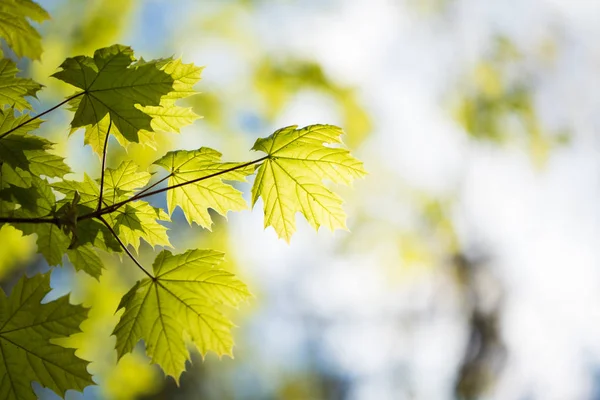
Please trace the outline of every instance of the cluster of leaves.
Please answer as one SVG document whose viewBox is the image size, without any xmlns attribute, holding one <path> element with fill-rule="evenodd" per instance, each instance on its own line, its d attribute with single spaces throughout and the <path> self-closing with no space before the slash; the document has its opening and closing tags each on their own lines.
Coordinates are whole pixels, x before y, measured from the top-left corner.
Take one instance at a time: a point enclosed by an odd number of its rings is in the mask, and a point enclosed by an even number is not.
<svg viewBox="0 0 600 400">
<path fill-rule="evenodd" d="M 156 132 L 178 132 L 198 118 L 190 109 L 177 106 L 177 100 L 196 94 L 193 87 L 201 77 L 201 68 L 170 58 L 147 61 L 135 58 L 132 49 L 121 44 L 97 50 L 92 57 L 81 56 L 65 59 L 54 77 L 76 88 L 74 93 L 58 105 L 32 117 L 30 101 L 42 87 L 32 80 L 18 77 L 15 62 L 5 58 L 0 61 L 0 224 L 10 224 L 27 235 L 36 234 L 38 250 L 50 266 L 61 265 L 66 255 L 75 268 L 99 279 L 104 267 L 98 251 L 127 254 L 146 275 L 120 301 L 121 318 L 114 331 L 119 359 L 143 339 L 148 356 L 177 381 L 189 357 L 185 338 L 203 354 L 210 350 L 220 355 L 231 355 L 233 343 L 230 330 L 233 324 L 221 311 L 222 305 L 233 307 L 252 297 L 246 285 L 230 273 L 218 268 L 224 254 L 211 250 L 189 250 L 179 255 L 163 249 L 157 256 L 150 272 L 135 256 L 142 240 L 153 246 L 170 247 L 167 223 L 176 206 L 181 208 L 189 223 L 211 229 L 209 207 L 222 215 L 249 207 L 241 192 L 226 182 L 245 181 L 248 176 L 257 174 L 252 187 L 252 206 L 262 197 L 264 205 L 265 227 L 272 226 L 280 237 L 289 241 L 295 230 L 295 213 L 300 212 L 317 230 L 322 224 L 331 229 L 346 228 L 341 198 L 324 185 L 323 180 L 346 185 L 365 174 L 362 163 L 351 156 L 341 141 L 342 129 L 327 125 L 282 128 L 268 137 L 256 141 L 253 149 L 264 154 L 250 162 L 222 162 L 220 152 L 205 147 L 191 151 L 170 151 L 153 163 L 164 170 L 164 177 L 150 184 L 151 174 L 128 160 L 113 169 L 105 166 L 110 135 L 123 147 L 131 142 L 152 144 Z M 0 397 L 10 399 L 33 399 L 32 380 L 62 395 L 69 389 L 81 390 L 93 382 L 87 370 L 87 362 L 78 358 L 73 351 L 55 344 L 55 339 L 77 333 L 89 310 L 69 303 L 68 295 L 44 304 L 40 303 L 50 289 L 48 274 L 22 278 L 9 296 L 0 295 Z M 84 175 L 82 181 L 64 179 L 72 171 L 62 158 L 52 152 L 54 143 L 32 133 L 42 123 L 40 117 L 67 103 L 73 112 L 71 130 L 85 129 L 85 141 L 103 161 L 99 179 Z M 0 0 L 0 35 L 18 56 L 40 57 L 39 35 L 26 18 L 41 21 L 48 15 L 30 0 Z M 143 199 L 165 191 L 167 198 L 167 210 L 155 207 Z"/>
</svg>

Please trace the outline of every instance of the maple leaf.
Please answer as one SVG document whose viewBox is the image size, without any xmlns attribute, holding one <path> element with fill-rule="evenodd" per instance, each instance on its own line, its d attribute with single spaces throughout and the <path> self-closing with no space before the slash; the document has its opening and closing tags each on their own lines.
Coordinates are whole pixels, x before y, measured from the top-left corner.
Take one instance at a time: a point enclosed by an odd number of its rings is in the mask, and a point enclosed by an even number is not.
<svg viewBox="0 0 600 400">
<path fill-rule="evenodd" d="M 0 161 L 9 163 L 12 166 L 24 168 L 28 165 L 28 155 L 25 151 L 40 150 L 45 150 L 52 147 L 52 143 L 42 137 L 26 134 L 32 130 L 38 128 L 41 123 L 38 119 L 18 128 L 5 137 L 4 135 L 30 118 L 26 115 L 15 117 L 12 109 L 0 109 L 0 137 L 4 136 L 0 139 Z"/>
<path fill-rule="evenodd" d="M 41 38 L 36 29 L 32 27 L 28 20 L 29 19 L 40 23 L 50 18 L 48 14 L 44 9 L 34 2 L 30 0 L 2 0 L 0 3 L 0 35 L 19 57 L 26 56 L 35 59 L 39 59 L 42 53 Z"/>
<path fill-rule="evenodd" d="M 61 178 L 65 175 L 71 172 L 70 167 L 64 162 L 64 158 L 44 151 L 30 151 L 32 152 L 27 152 L 29 165 L 29 171 L 35 175 L 39 176 L 54 177 L 59 177 Z"/>
<path fill-rule="evenodd" d="M 98 255 L 97 252 L 90 244 L 77 246 L 76 248 L 66 250 L 67 254 L 76 271 L 83 271 L 94 278 L 99 279 L 100 276 L 104 267 L 102 261 Z"/>
<path fill-rule="evenodd" d="M 76 232 L 77 240 L 76 246 L 91 245 L 109 252 L 121 252 L 122 250 L 121 246 L 108 229 L 100 222 L 94 219 L 85 219 L 77 222 Z M 74 260 L 70 258 L 76 269 L 79 269 Z M 89 273 L 87 268 L 82 267 L 80 268 Z M 90 275 L 95 276 L 91 272 Z"/>
<path fill-rule="evenodd" d="M 86 386 L 94 384 L 87 370 L 88 362 L 76 357 L 74 349 L 64 348 L 53 343 L 55 339 L 70 336 L 80 331 L 79 326 L 86 319 L 88 310 L 82 306 L 70 304 L 68 295 L 50 302 L 40 304 L 50 289 L 50 273 L 36 275 L 31 278 L 23 277 L 14 288 L 8 297 L 0 290 L 0 377 L 0 397 L 4 399 L 25 400 L 33 400 L 37 398 L 31 386 L 31 382 L 35 381 L 63 396 L 68 389 L 82 391 Z"/>
<path fill-rule="evenodd" d="M 3 179 L 3 183 L 23 188 L 27 188 L 31 187 L 31 183 L 32 177 L 28 172 L 23 170 L 19 168 L 13 168 L 9 165 L 5 163 L 2 163 L 1 168 L 1 172 Z"/>
<path fill-rule="evenodd" d="M 24 98 L 27 96 L 35 97 L 37 93 L 43 86 L 30 79 L 16 77 L 18 70 L 15 63 L 8 59 L 0 59 L 0 109 L 7 105 L 14 108 L 19 111 L 26 109 L 32 109 L 31 104 Z"/>
<path fill-rule="evenodd" d="M 299 211 L 316 230 L 323 224 L 332 230 L 336 228 L 346 229 L 345 221 L 346 215 L 342 208 L 342 199 L 323 185 L 323 180 L 349 185 L 354 178 L 359 178 L 366 174 L 361 162 L 351 156 L 348 150 L 342 147 L 329 147 L 324 144 L 342 146 L 340 135 L 344 132 L 338 127 L 327 125 L 312 125 L 299 129 L 295 125 L 280 129 L 267 138 L 258 139 L 252 149 L 264 152 L 269 156 L 258 169 L 257 175 L 252 188 L 252 202 L 254 206 L 260 196 L 264 200 L 265 228 L 272 225 L 279 237 L 289 241 L 296 228 L 294 215 Z"/>
<path fill-rule="evenodd" d="M 222 180 L 230 180 L 245 181 L 245 177 L 255 171 L 252 165 L 216 176 L 169 190 L 167 194 L 167 204 L 170 215 L 176 206 L 180 207 L 189 223 L 195 222 L 209 230 L 213 222 L 207 208 L 212 208 L 220 214 L 225 216 L 228 211 L 240 211 L 247 208 L 246 201 L 242 198 L 242 193 Z M 213 149 L 204 147 L 197 150 L 189 151 L 183 150 L 170 152 L 153 163 L 163 167 L 171 173 L 167 185 L 172 186 L 205 177 L 242 165 L 241 163 L 221 163 L 221 154 Z"/>
<path fill-rule="evenodd" d="M 121 163 L 117 169 L 107 168 L 105 174 L 104 192 L 103 199 L 110 205 L 114 204 L 118 201 L 132 195 L 135 190 L 146 185 L 151 178 L 151 174 L 145 171 L 138 172 L 138 167 L 133 161 L 129 160 Z"/>
<path fill-rule="evenodd" d="M 40 200 L 45 194 L 40 192 L 38 185 L 32 185 L 33 180 L 39 178 L 30 176 L 24 177 L 27 181 L 27 185 L 22 185 L 20 187 L 11 181 L 16 178 L 10 176 L 11 172 L 9 167 L 4 163 L 0 169 L 0 198 L 6 201 L 12 202 L 19 205 L 20 211 L 15 212 L 24 216 L 23 213 L 27 212 L 31 216 L 37 216 L 49 211 L 39 208 L 38 200 Z"/>
<path fill-rule="evenodd" d="M 159 364 L 167 375 L 173 376 L 177 382 L 185 367 L 185 362 L 190 359 L 184 340 L 184 333 L 188 335 L 199 351 L 204 355 L 209 351 L 213 351 L 220 355 L 231 355 L 233 340 L 230 333 L 233 323 L 219 311 L 218 306 L 222 304 L 233 307 L 252 297 L 247 287 L 232 274 L 214 267 L 223 260 L 223 254 L 212 250 L 190 250 L 177 256 L 165 250 L 157 256 L 153 266 L 154 278 L 141 280 L 123 297 L 118 309 L 125 309 L 113 333 L 117 339 L 116 347 L 119 358 L 131 351 L 140 340 L 144 340 L 146 351 L 154 363 Z"/>
<path fill-rule="evenodd" d="M 114 211 L 104 215 L 105 219 L 126 245 L 132 245 L 137 253 L 141 238 L 152 246 L 171 246 L 167 233 L 168 229 L 156 221 L 170 221 L 169 217 L 162 209 L 156 208 L 144 201 L 132 201 Z M 116 169 L 107 169 L 105 176 L 105 182 L 103 200 L 104 206 L 110 206 L 123 199 L 129 197 L 139 185 L 144 185 L 148 182 L 150 174 L 146 172 L 135 172 L 138 168 L 132 161 L 125 161 Z M 81 208 L 80 214 L 90 212 L 96 208 L 99 200 L 100 189 L 98 183 L 84 173 L 84 182 L 64 180 L 55 183 L 51 186 L 58 191 L 65 194 L 62 204 L 72 203 L 77 192 L 78 198 L 78 207 Z M 82 243 L 87 243 L 91 240 L 96 241 L 92 231 L 83 234 L 87 241 Z M 114 249 L 113 242 L 105 244 L 104 249 Z M 105 230 L 101 236 L 104 241 L 107 233 Z M 89 221 L 86 227 L 91 228 Z M 94 226 L 99 227 L 100 223 Z"/>
<path fill-rule="evenodd" d="M 38 176 L 43 175 L 49 177 L 62 177 L 66 174 L 71 172 L 70 168 L 63 162 L 65 158 L 46 152 L 53 147 L 53 143 L 44 138 L 28 134 L 28 132 L 39 127 L 42 121 L 35 120 L 18 128 L 6 136 L 1 136 L 29 119 L 27 115 L 15 117 L 12 109 L 0 109 L 0 163 L 4 164 L 8 164 L 12 167 L 12 171 L 3 171 L 3 173 L 13 175 L 17 173 L 21 176 L 20 180 L 28 180 L 29 174 L 19 171 L 29 172 Z M 22 187 L 29 187 L 28 183 L 24 186 L 13 183 Z"/>
<path fill-rule="evenodd" d="M 98 154 L 102 154 L 104 141 L 108 132 L 109 123 L 112 122 L 111 133 L 123 144 L 130 142 L 140 142 L 140 136 L 146 142 L 151 139 L 152 132 L 165 130 L 174 132 L 198 118 L 191 110 L 174 105 L 176 100 L 194 94 L 192 87 L 200 78 L 201 69 L 191 64 L 184 64 L 179 60 L 164 59 L 148 61 L 140 60 L 136 62 L 132 49 L 120 44 L 95 51 L 94 57 L 80 56 L 66 59 L 54 77 L 81 89 L 70 102 L 75 114 L 71 123 L 72 128 L 86 127 L 85 143 L 90 145 Z"/>
<path fill-rule="evenodd" d="M 78 205 L 91 209 L 95 208 L 98 202 L 100 190 L 98 184 L 90 177 L 84 173 L 84 180 L 82 181 L 64 180 L 53 183 L 52 187 L 59 192 L 65 194 L 65 198 L 63 199 L 63 203 L 71 203 L 75 197 L 77 192 L 79 197 Z"/>
<path fill-rule="evenodd" d="M 71 240 L 61 229 L 58 225 L 51 223 L 37 224 L 23 223 L 13 224 L 26 235 L 37 234 L 37 240 L 38 252 L 44 256 L 49 265 L 62 265 L 62 258 L 69 246 Z M 33 175 L 32 180 L 32 186 L 35 190 L 35 206 L 27 208 L 23 207 L 15 211 L 14 215 L 20 217 L 45 217 L 54 213 L 56 206 L 56 199 L 48 182 Z"/>
<path fill-rule="evenodd" d="M 137 253 L 141 238 L 152 246 L 167 246 L 172 247 L 167 234 L 168 228 L 158 223 L 157 221 L 170 221 L 169 217 L 162 209 L 153 207 L 145 201 L 133 201 L 128 203 L 114 212 L 104 215 L 107 222 L 111 225 L 125 245 L 132 245 Z"/>
</svg>

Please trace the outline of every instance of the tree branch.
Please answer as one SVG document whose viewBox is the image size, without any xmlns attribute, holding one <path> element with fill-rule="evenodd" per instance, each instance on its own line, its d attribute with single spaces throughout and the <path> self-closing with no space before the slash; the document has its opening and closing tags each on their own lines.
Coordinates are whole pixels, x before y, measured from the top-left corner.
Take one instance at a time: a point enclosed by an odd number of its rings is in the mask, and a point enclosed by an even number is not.
<svg viewBox="0 0 600 400">
<path fill-rule="evenodd" d="M 156 182 L 147 188 L 141 191 L 134 196 L 139 196 L 147 192 L 161 183 L 173 176 L 173 173 L 171 173 Z"/>
<path fill-rule="evenodd" d="M 89 219 L 97 218 L 103 221 L 102 215 L 114 212 L 124 205 L 133 201 L 190 184 L 202 181 L 253 165 L 266 160 L 269 156 L 264 157 L 224 170 L 195 179 L 152 191 L 149 190 L 171 177 L 172 173 L 156 182 L 154 184 L 128 199 L 83 215 L 78 217 L 77 221 Z M 48 223 L 59 224 L 59 218 L 22 218 L 0 217 L 0 223 Z M 105 205 L 105 202 L 100 199 Z"/>
<path fill-rule="evenodd" d="M 0 217 L 0 223 L 31 223 L 35 224 L 42 223 L 50 223 L 58 225 L 60 219 L 56 218 L 52 218 L 36 217 L 31 218 L 19 217 Z"/>
<path fill-rule="evenodd" d="M 132 260 L 150 279 L 154 281 L 157 279 L 149 273 L 141 264 L 129 250 L 125 244 L 123 243 L 114 230 L 102 216 L 96 217 L 103 223 L 119 243 L 124 250 L 127 254 Z"/>
<path fill-rule="evenodd" d="M 112 120 L 110 120 L 104 144 L 102 158 L 101 176 L 100 187 L 99 199 L 98 204 L 96 210 L 97 211 L 101 210 L 103 197 L 103 193 L 105 173 L 105 166 L 107 154 L 107 147 L 110 135 L 110 131 L 112 126 Z"/>
<path fill-rule="evenodd" d="M 65 104 L 71 100 L 80 96 L 86 92 L 81 92 L 76 94 L 66 99 L 60 103 L 49 109 L 31 118 L 12 128 L 6 132 L 0 135 L 0 140 L 9 134 L 39 118 L 46 114 L 51 112 Z"/>
<path fill-rule="evenodd" d="M 224 170 L 208 175 L 195 179 L 152 191 L 146 191 L 151 188 L 146 189 L 130 198 L 97 211 L 83 215 L 78 219 L 81 220 L 95 218 L 105 214 L 114 212 L 119 208 L 128 203 L 137 200 L 173 189 L 212 178 L 218 176 L 253 165 L 266 160 L 270 156 L 265 156 L 258 159 Z M 164 179 L 151 186 L 155 186 L 166 178 L 162 178 Z"/>
<path fill-rule="evenodd" d="M 152 191 L 146 192 L 144 191 L 139 193 L 128 200 L 117 203 L 112 206 L 116 209 L 129 202 L 164 192 L 173 189 L 212 178 L 218 176 L 237 170 L 242 169 L 257 163 L 263 161 L 270 156 L 266 156 L 261 158 L 224 170 L 208 175 L 188 181 Z"/>
</svg>

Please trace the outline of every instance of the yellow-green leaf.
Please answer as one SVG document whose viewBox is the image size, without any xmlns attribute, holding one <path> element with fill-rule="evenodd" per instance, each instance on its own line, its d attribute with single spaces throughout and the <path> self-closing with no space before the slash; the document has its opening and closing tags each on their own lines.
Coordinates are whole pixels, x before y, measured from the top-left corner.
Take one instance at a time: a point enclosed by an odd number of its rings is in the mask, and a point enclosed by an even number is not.
<svg viewBox="0 0 600 400">
<path fill-rule="evenodd" d="M 180 207 L 189 223 L 194 222 L 210 230 L 212 222 L 208 209 L 213 209 L 222 215 L 226 215 L 228 211 L 240 211 L 247 208 L 247 203 L 243 198 L 241 192 L 230 185 L 223 182 L 223 180 L 230 180 L 245 181 L 245 177 L 254 171 L 252 166 L 241 168 L 227 172 L 223 172 L 243 164 L 238 163 L 227 163 L 221 162 L 221 154 L 213 149 L 203 147 L 198 150 L 189 151 L 183 150 L 169 152 L 155 163 L 171 173 L 167 184 L 171 186 L 204 178 L 205 179 L 169 190 L 167 194 L 167 202 L 169 213 L 172 213 L 176 206 Z"/>
<path fill-rule="evenodd" d="M 301 212 L 310 224 L 317 230 L 322 224 L 332 230 L 337 228 L 346 229 L 346 215 L 342 208 L 342 199 L 323 184 L 323 180 L 349 185 L 353 179 L 363 177 L 366 173 L 361 162 L 352 156 L 348 150 L 343 147 L 341 136 L 343 132 L 341 128 L 329 125 L 311 125 L 298 130 L 296 126 L 287 127 L 277 131 L 270 136 L 256 141 L 253 150 L 264 152 L 269 156 L 259 168 L 252 190 L 252 198 L 253 206 L 261 196 L 264 203 L 265 227 L 272 226 L 279 236 L 288 242 L 296 229 L 295 216 L 297 212 Z"/>
<path fill-rule="evenodd" d="M 0 35 L 19 57 L 25 56 L 34 59 L 39 59 L 42 53 L 41 36 L 33 26 L 27 21 L 30 19 L 37 22 L 42 22 L 50 18 L 48 13 L 36 3 L 30 0 L 2 0 L 0 3 Z"/>
<path fill-rule="evenodd" d="M 18 70 L 15 63 L 7 59 L 0 59 L 0 109 L 7 105 L 21 111 L 32 108 L 30 103 L 25 98 L 26 96 L 35 97 L 37 92 L 43 87 L 39 84 L 31 79 L 16 77 Z"/>
<path fill-rule="evenodd" d="M 116 211 L 106 215 L 106 219 L 116 232 L 121 240 L 127 245 L 132 245 L 137 253 L 140 243 L 140 239 L 142 239 L 152 246 L 171 246 L 167 233 L 169 229 L 156 221 L 170 221 L 169 216 L 161 209 L 153 207 L 146 202 L 142 201 L 133 201 L 123 206 Z"/>
<path fill-rule="evenodd" d="M 78 204 L 90 208 L 95 208 L 98 201 L 100 191 L 96 182 L 86 174 L 84 172 L 84 181 L 82 182 L 78 181 L 64 180 L 53 183 L 52 187 L 56 190 L 66 195 L 65 202 L 70 202 L 74 199 L 76 191 L 79 195 L 79 199 Z"/>
<path fill-rule="evenodd" d="M 168 251 L 162 251 L 157 257 L 153 265 L 154 279 L 145 279 L 137 283 L 122 299 L 119 309 L 125 310 L 113 334 L 117 337 L 116 349 L 119 358 L 131 351 L 140 340 L 144 340 L 146 351 L 154 363 L 159 364 L 166 374 L 174 377 L 177 382 L 185 367 L 185 362 L 190 359 L 184 338 L 184 333 L 188 335 L 195 346 L 203 355 L 212 350 L 219 355 L 232 355 L 233 341 L 230 330 L 234 324 L 218 310 L 220 304 L 235 307 L 241 302 L 251 297 L 247 287 L 232 274 L 214 267 L 222 261 L 223 254 L 212 250 L 190 250 L 183 254 L 175 255 Z"/>
<path fill-rule="evenodd" d="M 115 203 L 124 196 L 130 197 L 133 193 L 133 191 L 146 185 L 151 177 L 150 173 L 144 171 L 142 172 L 138 172 L 138 167 L 132 160 L 122 161 L 119 167 L 115 169 L 111 168 L 107 168 L 105 174 L 104 199 L 109 204 L 113 204 Z"/>
</svg>

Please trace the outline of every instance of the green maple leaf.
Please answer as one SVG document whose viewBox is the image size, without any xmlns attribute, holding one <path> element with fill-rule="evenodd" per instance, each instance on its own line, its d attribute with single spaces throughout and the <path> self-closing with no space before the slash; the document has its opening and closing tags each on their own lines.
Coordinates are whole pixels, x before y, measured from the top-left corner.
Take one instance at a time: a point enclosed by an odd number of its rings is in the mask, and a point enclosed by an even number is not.
<svg viewBox="0 0 600 400">
<path fill-rule="evenodd" d="M 267 138 L 257 140 L 252 149 L 266 153 L 268 157 L 259 168 L 252 190 L 252 198 L 253 206 L 261 196 L 264 202 L 265 228 L 272 225 L 279 236 L 288 242 L 295 231 L 295 214 L 300 211 L 310 224 L 317 230 L 322 224 L 332 230 L 337 228 L 346 229 L 345 221 L 346 215 L 342 208 L 342 199 L 323 185 L 323 180 L 349 185 L 354 178 L 359 178 L 366 174 L 361 162 L 351 156 L 348 150 L 342 147 L 341 135 L 343 131 L 337 127 L 329 125 L 311 125 L 298 130 L 296 125 L 280 129 Z"/>
<path fill-rule="evenodd" d="M 212 350 L 219 355 L 231 355 L 233 342 L 230 330 L 234 324 L 219 311 L 218 306 L 222 304 L 235 307 L 241 302 L 251 297 L 247 287 L 232 274 L 226 271 L 213 268 L 223 260 L 223 254 L 212 250 L 190 250 L 183 254 L 175 255 L 168 251 L 162 251 L 157 257 L 153 265 L 154 278 L 139 281 L 123 298 L 118 308 L 125 310 L 113 333 L 117 339 L 116 347 L 119 358 L 131 351 L 140 340 L 144 340 L 147 354 L 151 357 L 152 362 L 159 364 L 166 374 L 174 377 L 178 381 L 189 355 L 184 339 L 184 333 L 190 336 L 191 341 L 203 355 Z"/>
<path fill-rule="evenodd" d="M 117 169 L 107 168 L 105 172 L 105 177 L 103 199 L 104 205 L 111 205 L 133 194 L 134 190 L 147 184 L 151 175 L 146 172 L 137 172 L 138 167 L 133 161 L 124 161 Z M 96 207 L 98 202 L 100 193 L 99 180 L 95 180 L 84 173 L 84 180 L 80 181 L 64 180 L 53 184 L 53 188 L 66 195 L 63 202 L 72 202 L 77 191 L 79 195 L 78 204 L 92 209 Z"/>
<path fill-rule="evenodd" d="M 167 204 L 170 215 L 176 206 L 180 207 L 189 223 L 195 222 L 209 230 L 213 222 L 207 208 L 212 208 L 220 214 L 225 216 L 228 211 L 240 211 L 247 208 L 247 202 L 242 198 L 242 193 L 222 180 L 230 180 L 245 181 L 245 177 L 254 172 L 253 166 L 248 167 L 229 172 L 204 180 L 169 190 L 167 194 Z M 209 176 L 240 165 L 239 163 L 221 163 L 221 154 L 213 149 L 203 147 L 198 150 L 188 151 L 183 150 L 169 152 L 154 163 L 163 167 L 171 173 L 167 184 L 170 186 Z"/>
<path fill-rule="evenodd" d="M 138 252 L 141 238 L 152 246 L 167 246 L 172 247 L 167 234 L 168 228 L 158 223 L 157 221 L 170 221 L 169 217 L 162 209 L 153 207 L 144 201 L 131 201 L 117 210 L 105 216 L 106 221 L 111 225 L 125 245 L 131 245 Z"/>
<path fill-rule="evenodd" d="M 63 162 L 65 158 L 46 152 L 53 147 L 53 143 L 41 137 L 28 134 L 28 132 L 39 127 L 42 121 L 35 120 L 17 129 L 6 136 L 0 138 L 0 162 L 8 164 L 15 170 L 19 169 L 30 172 L 35 175 L 43 175 L 49 177 L 62 177 L 66 174 L 71 172 L 70 168 Z M 29 120 L 29 116 L 25 115 L 15 117 L 12 109 L 0 109 L 0 136 L 8 132 L 22 123 Z M 27 176 L 28 174 L 21 173 L 20 175 Z M 29 187 L 29 185 L 24 186 L 19 185 L 23 187 Z"/>
<path fill-rule="evenodd" d="M 42 53 L 41 40 L 40 34 L 31 25 L 28 20 L 29 19 L 40 23 L 50 18 L 48 14 L 44 9 L 34 2 L 30 0 L 0 0 L 0 35 L 19 57 L 25 56 L 34 59 L 39 59 Z"/>
<path fill-rule="evenodd" d="M 121 246 L 104 224 L 94 219 L 85 219 L 77 222 L 76 232 L 77 236 L 77 246 L 91 245 L 109 252 L 122 252 Z M 81 268 L 76 265 L 76 261 L 70 258 L 76 269 L 81 269 L 94 276 L 91 268 L 85 268 L 82 264 Z"/>
<path fill-rule="evenodd" d="M 47 223 L 45 224 L 19 224 L 19 229 L 23 231 L 24 234 L 30 234 L 35 233 L 37 236 L 37 240 L 38 252 L 42 254 L 50 266 L 58 265 L 62 265 L 62 257 L 67 251 L 71 240 L 69 238 L 57 225 Z"/>
<path fill-rule="evenodd" d="M 5 163 L 0 170 L 0 186 L 3 190 L 0 190 L 0 198 L 6 201 L 15 203 L 19 205 L 20 210 L 15 212 L 22 214 L 25 212 L 36 216 L 47 211 L 43 209 L 39 210 L 38 200 L 45 195 L 40 193 L 37 185 L 30 185 L 25 188 L 8 184 L 5 174 L 7 170 Z M 27 182 L 31 182 L 35 179 L 39 179 L 36 177 L 30 177 Z M 9 177 L 8 182 L 13 178 Z"/>
<path fill-rule="evenodd" d="M 86 319 L 88 310 L 80 305 L 70 305 L 68 295 L 44 304 L 40 304 L 50 289 L 50 273 L 37 275 L 31 278 L 23 277 L 13 289 L 10 297 L 0 292 L 0 377 L 0 398 L 10 400 L 33 400 L 37 398 L 31 386 L 31 382 L 35 381 L 63 396 L 68 389 L 82 391 L 86 386 L 94 384 L 86 368 L 88 362 L 78 358 L 73 349 L 64 348 L 53 343 L 55 339 L 66 337 L 80 332 L 79 326 Z"/>
<path fill-rule="evenodd" d="M 5 163 L 2 163 L 1 168 L 1 172 L 3 179 L 4 183 L 22 188 L 27 188 L 31 187 L 31 183 L 32 177 L 28 172 L 23 170 L 19 168 L 13 168 L 9 165 Z"/>
<path fill-rule="evenodd" d="M 105 219 L 126 245 L 132 245 L 137 253 L 141 238 L 152 246 L 171 246 L 167 233 L 168 229 L 157 221 L 170 221 L 169 216 L 161 209 L 153 207 L 145 201 L 132 201 L 122 206 L 113 212 L 104 215 Z M 130 197 L 135 189 L 146 184 L 150 178 L 150 174 L 146 172 L 136 172 L 138 167 L 132 161 L 125 161 L 117 169 L 106 169 L 103 199 L 103 206 L 110 206 L 117 202 Z M 100 188 L 98 183 L 84 173 L 84 182 L 65 180 L 54 183 L 51 187 L 66 195 L 61 204 L 68 204 L 72 202 L 77 192 L 79 197 L 78 206 L 81 210 L 79 214 L 87 213 L 96 209 L 99 199 Z M 106 232 L 100 234 L 100 242 L 92 230 L 102 225 L 98 224 L 92 226 L 87 222 L 87 231 L 80 235 L 82 239 L 79 243 L 97 243 L 107 250 L 116 250 L 113 246 L 114 242 L 106 242 L 107 238 Z"/>
<path fill-rule="evenodd" d="M 80 245 L 73 249 L 66 250 L 69 258 L 69 259 L 77 271 L 83 271 L 97 279 L 99 279 L 100 276 L 104 267 L 102 261 L 98 255 L 96 250 L 90 245 Z"/>
<path fill-rule="evenodd" d="M 15 63 L 7 59 L 0 59 L 0 109 L 7 105 L 21 111 L 32 108 L 30 103 L 25 98 L 25 96 L 35 97 L 37 93 L 43 86 L 30 79 L 16 77 L 18 70 Z"/>
<path fill-rule="evenodd" d="M 70 167 L 64 163 L 64 158 L 44 151 L 31 151 L 25 150 L 22 154 L 27 157 L 27 161 L 19 166 L 11 167 L 8 162 L 4 162 L 0 159 L 2 167 L 2 174 L 5 176 L 6 182 L 20 187 L 27 188 L 31 186 L 31 180 L 32 174 L 36 176 L 57 177 L 61 177 L 71 172 Z M 16 151 L 10 158 L 15 158 L 21 155 Z M 21 167 L 28 169 L 26 170 L 22 169 Z"/>
<path fill-rule="evenodd" d="M 70 167 L 64 162 L 64 158 L 44 151 L 25 151 L 28 158 L 28 168 L 31 173 L 38 176 L 55 177 L 59 177 L 61 178 L 65 175 L 71 172 Z"/>
<path fill-rule="evenodd" d="M 28 134 L 26 133 L 32 130 L 38 128 L 42 121 L 36 120 L 19 128 L 0 139 L 0 161 L 9 163 L 12 166 L 24 168 L 28 163 L 28 155 L 24 152 L 38 150 L 45 150 L 52 147 L 52 143 L 41 137 Z M 0 136 L 2 136 L 30 118 L 26 115 L 15 117 L 12 109 L 0 109 Z"/>
<path fill-rule="evenodd" d="M 78 205 L 92 209 L 96 207 L 98 202 L 100 190 L 98 184 L 90 177 L 84 173 L 84 180 L 80 181 L 64 180 L 53 183 L 52 187 L 59 192 L 65 194 L 65 197 L 62 202 L 65 203 L 71 203 L 75 197 L 77 192 L 79 195 Z"/>
<path fill-rule="evenodd" d="M 123 144 L 130 142 L 151 141 L 152 133 L 158 131 L 179 132 L 180 128 L 194 121 L 197 117 L 191 110 L 174 105 L 176 100 L 194 94 L 193 86 L 200 78 L 201 69 L 191 64 L 184 64 L 179 60 L 164 59 L 148 61 L 141 60 L 136 62 L 132 49 L 120 44 L 95 51 L 94 57 L 80 56 L 66 59 L 61 66 L 62 70 L 54 74 L 53 76 L 80 89 L 79 96 L 71 100 L 70 104 L 76 112 L 71 123 L 72 128 L 86 127 L 85 143 L 90 144 L 96 153 L 101 154 L 110 122 L 112 121 L 111 133 Z"/>
<path fill-rule="evenodd" d="M 109 205 L 117 202 L 131 196 L 135 190 L 146 185 L 151 178 L 151 174 L 145 171 L 138 172 L 138 166 L 132 161 L 123 161 L 117 169 L 107 168 L 105 174 L 104 198 Z"/>
<path fill-rule="evenodd" d="M 63 232 L 59 226 L 51 223 L 34 224 L 28 223 L 19 223 L 13 225 L 26 235 L 37 234 L 37 240 L 38 252 L 44 256 L 49 265 L 62 265 L 62 257 L 66 252 L 71 241 L 67 235 Z M 32 180 L 32 187 L 35 191 L 35 207 L 28 208 L 23 207 L 15 211 L 14 215 L 18 217 L 44 217 L 52 215 L 55 211 L 56 205 L 56 199 L 48 182 L 33 175 Z"/>
<path fill-rule="evenodd" d="M 24 217 L 44 217 L 53 213 L 56 205 L 56 199 L 54 194 L 51 189 L 51 187 L 47 181 L 35 176 L 31 176 L 31 182 L 32 186 L 35 190 L 35 195 L 31 197 L 35 198 L 35 206 L 28 210 L 28 209 L 19 210 L 17 216 Z"/>
</svg>

